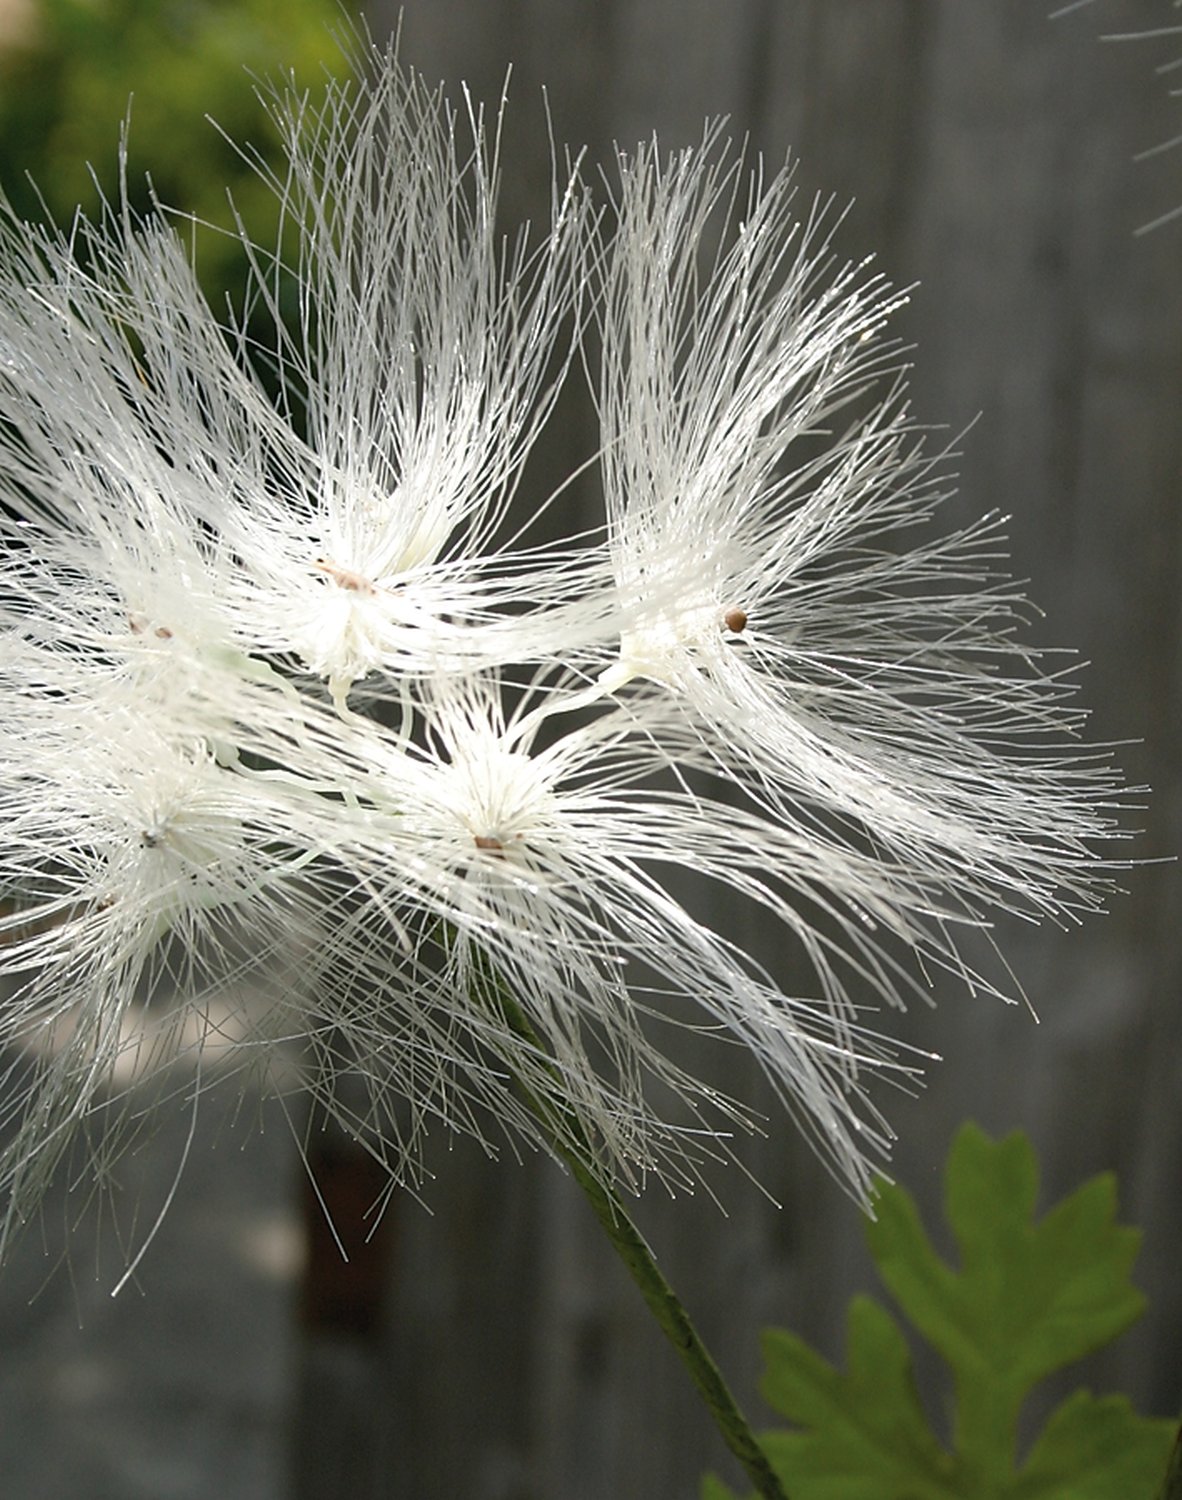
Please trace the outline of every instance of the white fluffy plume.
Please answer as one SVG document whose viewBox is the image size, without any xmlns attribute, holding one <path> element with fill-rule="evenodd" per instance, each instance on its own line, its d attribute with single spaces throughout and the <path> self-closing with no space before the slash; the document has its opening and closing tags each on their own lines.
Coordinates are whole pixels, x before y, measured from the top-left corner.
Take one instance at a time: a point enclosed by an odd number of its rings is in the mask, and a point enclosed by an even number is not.
<svg viewBox="0 0 1182 1500">
<path fill-rule="evenodd" d="M 319 103 L 285 85 L 271 96 L 288 166 L 268 179 L 284 210 L 280 245 L 248 249 L 247 311 L 270 313 L 270 347 L 207 305 L 168 214 L 138 219 L 119 201 L 64 233 L 4 219 L 0 255 L 0 846 L 5 1232 L 31 1211 L 54 1165 L 80 1141 L 101 1178 L 135 1077 L 196 1098 L 204 1063 L 255 1068 L 277 1088 L 303 1087 L 369 1144 L 397 1181 L 413 1179 L 423 1123 L 546 1140 L 521 1088 L 615 1181 L 689 1183 L 753 1112 L 674 1060 L 667 1021 L 745 1045 L 838 1178 L 860 1199 L 891 1137 L 867 1084 L 913 1069 L 866 1020 L 867 1008 L 900 1004 L 939 968 L 998 994 L 1009 981 L 972 970 L 959 938 L 987 930 L 996 909 L 1061 921 L 1097 905 L 1108 887 L 1119 783 L 1102 756 L 1080 748 L 1067 686 L 1018 640 L 1023 599 L 1000 572 L 997 519 L 939 534 L 944 465 L 925 455 L 884 329 L 900 297 L 866 267 L 834 264 L 825 212 L 794 207 L 791 172 L 747 178 L 714 133 L 669 161 L 652 144 L 623 159 L 602 212 L 574 172 L 556 178 L 549 225 L 506 237 L 497 221 L 498 139 L 471 105 L 458 113 L 386 52 L 368 50 L 360 82 L 329 85 Z M 541 550 L 523 546 L 533 515 L 565 498 L 525 499 L 522 469 L 563 380 L 597 363 L 605 526 Z M 685 876 L 731 895 L 812 970 L 812 985 L 792 994 L 710 919 L 710 899 L 680 901 Z"/>
</svg>

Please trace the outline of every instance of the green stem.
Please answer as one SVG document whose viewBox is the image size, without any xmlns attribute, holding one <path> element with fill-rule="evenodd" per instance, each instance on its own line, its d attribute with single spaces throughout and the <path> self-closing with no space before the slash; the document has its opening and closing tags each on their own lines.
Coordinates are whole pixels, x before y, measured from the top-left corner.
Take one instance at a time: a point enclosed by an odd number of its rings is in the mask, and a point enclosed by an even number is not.
<svg viewBox="0 0 1182 1500">
<path fill-rule="evenodd" d="M 556 1140 L 556 1145 L 653 1314 L 682 1361 L 707 1406 L 722 1437 L 765 1500 L 787 1500 L 786 1493 L 678 1296 L 662 1273 L 649 1246 L 613 1192 L 600 1181 L 573 1150 Z"/>
<path fill-rule="evenodd" d="M 566 1162 L 612 1244 L 702 1396 L 721 1435 L 764 1500 L 788 1500 L 788 1496 L 678 1296 L 660 1270 L 653 1253 L 616 1194 L 593 1170 L 594 1153 L 574 1113 L 564 1105 L 544 1100 L 519 1078 L 515 1079 L 520 1099 L 545 1128 L 558 1155 Z M 513 1034 L 527 1043 L 541 1058 L 547 1055 L 534 1029 L 498 976 L 481 975 L 482 998 L 494 1007 Z M 557 1081 L 557 1069 L 550 1065 L 549 1070 Z"/>
</svg>

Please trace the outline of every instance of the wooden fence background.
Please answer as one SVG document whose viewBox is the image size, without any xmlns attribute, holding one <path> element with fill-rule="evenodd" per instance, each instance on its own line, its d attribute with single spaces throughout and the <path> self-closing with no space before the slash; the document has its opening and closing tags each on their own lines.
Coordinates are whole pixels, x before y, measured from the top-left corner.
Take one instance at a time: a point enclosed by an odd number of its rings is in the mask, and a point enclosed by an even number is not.
<svg viewBox="0 0 1182 1500">
<path fill-rule="evenodd" d="M 505 162 L 507 215 L 542 210 L 548 149 L 538 91 L 546 85 L 557 138 L 600 159 L 655 132 L 666 149 L 695 142 L 706 117 L 729 115 L 733 132 L 777 164 L 790 149 L 799 158 L 801 190 L 854 201 L 841 246 L 853 259 L 873 250 L 892 280 L 921 283 L 901 326 L 915 350 L 917 413 L 957 431 L 980 414 L 961 463 L 964 513 L 1011 512 L 1014 566 L 1049 616 L 1042 640 L 1080 647 L 1096 737 L 1141 740 L 1121 752 L 1131 780 L 1153 785 L 1138 851 L 1148 859 L 1182 849 L 1179 572 L 1182 487 L 1182 224 L 1136 239 L 1133 229 L 1182 200 L 1182 150 L 1134 166 L 1134 154 L 1177 133 L 1180 111 L 1151 69 L 1171 55 L 1168 42 L 1100 43 L 1097 36 L 1169 21 L 1169 6 L 1102 1 L 1056 20 L 1026 0 L 622 0 L 404 0 L 401 55 L 415 68 L 491 100 L 513 64 Z M 548 1161 L 491 1164 L 460 1148 L 441 1152 L 429 1198 L 435 1217 L 405 1209 L 397 1225 L 388 1364 L 399 1397 L 386 1495 L 504 1500 L 603 1500 L 606 1496 L 689 1497 L 703 1468 L 726 1461 L 629 1285 L 602 1249 L 578 1195 Z M 971 1116 L 996 1133 L 1023 1125 L 1038 1143 L 1049 1196 L 1106 1167 L 1119 1172 L 1124 1213 L 1147 1229 L 1139 1277 L 1154 1299 L 1149 1319 L 1089 1375 L 1167 1413 L 1182 1401 L 1182 1294 L 1175 1269 L 1182 1221 L 1182 1039 L 1178 1035 L 1182 919 L 1177 866 L 1158 863 L 1131 872 L 1128 895 L 1079 933 L 1014 932 L 1003 939 L 1043 1019 L 949 993 L 937 1013 L 911 1017 L 911 1035 L 944 1056 L 919 1099 L 898 1101 L 896 1175 L 936 1212 L 939 1166 L 957 1123 Z M 742 1396 L 756 1409 L 757 1329 L 783 1321 L 838 1356 L 849 1294 L 872 1284 L 857 1216 L 785 1126 L 775 1124 L 750 1161 L 783 1207 L 775 1208 L 735 1175 L 720 1186 L 728 1218 L 707 1201 L 648 1196 L 641 1220 Z M 572 419 L 555 463 L 583 458 L 594 439 Z M 757 1089 L 736 1058 L 734 1086 Z"/>
<path fill-rule="evenodd" d="M 995 1133 L 1022 1125 L 1036 1140 L 1049 1199 L 1105 1167 L 1119 1173 L 1124 1217 L 1147 1231 L 1137 1278 L 1153 1299 L 1150 1317 L 1085 1375 L 1095 1389 L 1125 1388 L 1143 1408 L 1167 1414 L 1182 1402 L 1182 1162 L 1179 871 L 1163 859 L 1182 849 L 1179 701 L 1182 459 L 1182 221 L 1137 239 L 1133 229 L 1182 201 L 1182 148 L 1134 166 L 1134 153 L 1174 136 L 1182 109 L 1152 67 L 1171 56 L 1168 40 L 1101 44 L 1098 37 L 1177 18 L 1164 0 L 1098 0 L 1054 21 L 1032 0 L 403 0 L 402 57 L 422 72 L 495 101 L 510 61 L 514 68 L 505 152 L 505 218 L 544 211 L 549 151 L 539 89 L 546 84 L 556 137 L 601 158 L 656 131 L 666 149 L 693 142 L 718 114 L 772 162 L 798 155 L 801 189 L 855 201 L 840 246 L 853 259 L 873 251 L 892 280 L 921 283 L 898 328 L 915 346 L 916 412 L 957 432 L 981 414 L 964 448 L 961 513 L 1011 512 L 1014 564 L 1049 617 L 1039 639 L 1080 647 L 1096 739 L 1133 739 L 1121 753 L 1131 781 L 1150 784 L 1138 867 L 1108 916 L 1070 934 L 1025 929 L 1002 938 L 1043 1019 L 950 992 L 934 1012 L 909 1016 L 899 1031 L 943 1056 L 922 1096 L 895 1102 L 896 1174 L 935 1214 L 941 1164 L 956 1124 L 970 1116 Z M 96 1500 L 336 1500 L 689 1500 L 708 1466 L 736 1479 L 685 1381 L 570 1184 L 549 1160 L 487 1162 L 469 1143 L 436 1139 L 427 1204 L 397 1203 L 385 1224 L 382 1254 L 365 1263 L 367 1305 L 338 1307 L 324 1271 L 295 1336 L 299 1170 L 279 1116 L 246 1149 L 202 1124 L 179 1196 L 134 1287 L 112 1304 L 75 1232 L 73 1275 L 42 1287 L 47 1266 L 35 1237 L 0 1282 L 0 1471 L 11 1500 L 70 1493 Z M 759 1328 L 783 1322 L 839 1358 L 848 1296 L 873 1284 L 857 1214 L 770 1105 L 771 1131 L 745 1158 L 779 1208 L 732 1169 L 713 1183 L 725 1205 L 652 1191 L 638 1209 L 642 1224 L 745 1404 L 764 1421 L 756 1390 Z M 573 405 L 552 428 L 543 462 L 561 473 L 595 446 L 588 415 Z M 127 1168 L 144 1171 L 145 1203 L 162 1200 L 185 1135 L 185 1121 Z M 736 1053 L 730 1085 L 759 1100 L 758 1082 Z M 375 33 L 395 23 L 372 4 Z"/>
</svg>

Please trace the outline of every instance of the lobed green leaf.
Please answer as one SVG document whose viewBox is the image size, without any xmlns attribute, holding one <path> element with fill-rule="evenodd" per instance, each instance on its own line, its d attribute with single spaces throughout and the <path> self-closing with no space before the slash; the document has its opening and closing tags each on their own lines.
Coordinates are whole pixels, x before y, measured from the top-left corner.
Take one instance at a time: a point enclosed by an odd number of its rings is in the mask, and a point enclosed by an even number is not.
<svg viewBox="0 0 1182 1500">
<path fill-rule="evenodd" d="M 836 1369 L 791 1333 L 771 1329 L 764 1336 L 765 1373 L 761 1389 L 770 1406 L 794 1425 L 761 1438 L 791 1500 L 1150 1500 L 1166 1466 L 1176 1427 L 1172 1421 L 1139 1417 L 1123 1397 L 1076 1392 L 1054 1411 L 1020 1469 L 1016 1462 L 1017 1419 L 1023 1400 L 1041 1379 L 1115 1338 L 1144 1311 L 1144 1300 L 1128 1278 L 1141 1239 L 1137 1231 L 1116 1224 L 1116 1191 L 1111 1174 L 1093 1178 L 1036 1221 L 1037 1166 L 1030 1142 L 1018 1133 L 994 1143 L 974 1125 L 964 1125 L 954 1141 L 945 1176 L 946 1215 L 959 1247 L 959 1268 L 947 1265 L 929 1240 L 913 1200 L 901 1187 L 881 1185 L 868 1239 L 878 1270 L 903 1313 L 948 1364 L 955 1392 L 950 1449 L 933 1436 L 918 1396 L 910 1348 L 900 1326 L 886 1309 L 868 1297 L 855 1297 L 849 1309 L 846 1372 Z M 702 1500 L 738 1500 L 713 1476 L 703 1484 Z"/>
<path fill-rule="evenodd" d="M 1139 1231 L 1115 1225 L 1116 1193 L 1112 1174 L 1098 1175 L 1056 1206 L 1040 1223 L 1033 1222 L 1038 1170 L 1029 1140 L 1017 1133 L 996 1144 L 970 1123 L 959 1131 L 950 1153 L 945 1182 L 947 1216 L 960 1250 L 961 1272 L 947 1268 L 927 1239 L 911 1197 L 900 1187 L 885 1187 L 878 1196 L 876 1221 L 868 1225 L 867 1239 L 881 1277 L 914 1325 L 959 1373 L 983 1370 L 1019 1400 L 1042 1378 L 1113 1340 L 1144 1312 L 1144 1299 L 1127 1278 L 1141 1241 Z"/>
</svg>

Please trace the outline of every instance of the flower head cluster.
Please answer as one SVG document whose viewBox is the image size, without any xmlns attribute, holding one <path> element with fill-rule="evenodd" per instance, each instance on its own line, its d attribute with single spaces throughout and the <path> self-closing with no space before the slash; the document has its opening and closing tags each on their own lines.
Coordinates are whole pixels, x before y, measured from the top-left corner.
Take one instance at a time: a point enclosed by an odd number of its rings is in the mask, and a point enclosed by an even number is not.
<svg viewBox="0 0 1182 1500">
<path fill-rule="evenodd" d="M 679 1064 L 660 1032 L 670 1021 L 742 1043 L 838 1177 L 860 1196 L 890 1131 L 866 1095 L 868 1079 L 913 1071 L 861 1017 L 870 1003 L 898 1004 L 938 967 L 993 990 L 962 952 L 998 908 L 1057 921 L 1098 904 L 1109 879 L 1096 843 L 1113 835 L 1118 782 L 1101 757 L 1078 750 L 1067 687 L 1014 638 L 1023 600 L 999 573 L 996 517 L 944 535 L 931 526 L 948 486 L 909 415 L 886 323 L 901 297 L 866 267 L 835 264 L 826 212 L 795 213 L 791 171 L 747 180 L 716 135 L 666 161 L 651 144 L 622 160 L 604 212 L 574 174 L 556 185 L 544 234 L 505 239 L 496 222 L 498 143 L 474 108 L 458 114 L 386 52 L 371 52 L 364 82 L 272 96 L 288 167 L 269 179 L 284 211 L 281 243 L 266 253 L 241 230 L 251 281 L 240 316 L 212 312 L 165 211 L 138 220 L 121 200 L 65 233 L 5 220 L 0 281 L 0 937 L 4 1223 L 24 1217 L 60 1157 L 82 1140 L 101 1174 L 134 1077 L 199 1097 L 210 1058 L 301 1081 L 403 1179 L 432 1117 L 489 1139 L 501 1127 L 544 1138 L 538 1112 L 616 1180 L 690 1182 L 750 1111 Z M 523 505 L 523 467 L 565 377 L 597 363 L 602 524 L 574 515 L 560 544 L 532 544 L 534 518 L 568 497 Z M 795 994 L 709 919 L 716 889 L 750 911 L 814 977 Z M 274 329 L 266 348 L 251 331 L 262 311 Z"/>
</svg>

